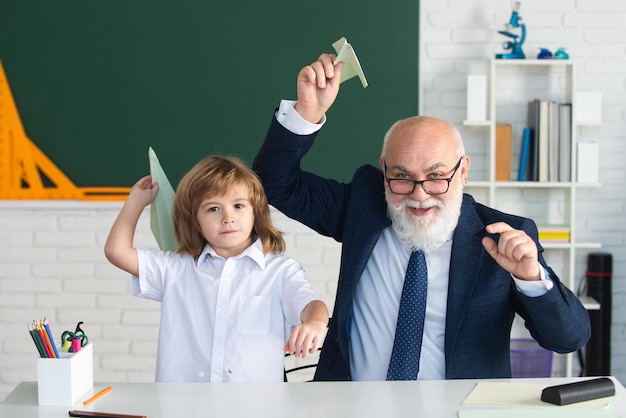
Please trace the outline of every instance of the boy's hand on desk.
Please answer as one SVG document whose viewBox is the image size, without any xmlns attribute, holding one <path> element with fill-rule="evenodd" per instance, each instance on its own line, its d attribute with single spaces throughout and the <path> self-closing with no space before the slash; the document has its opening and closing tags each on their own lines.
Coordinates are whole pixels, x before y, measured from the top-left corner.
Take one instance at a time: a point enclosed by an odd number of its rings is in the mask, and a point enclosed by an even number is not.
<svg viewBox="0 0 626 418">
<path fill-rule="evenodd" d="M 327 323 L 319 320 L 310 320 L 308 322 L 294 326 L 289 339 L 283 349 L 287 353 L 294 355 L 297 358 L 305 358 L 310 354 L 315 353 L 321 345 L 326 332 Z"/>
</svg>

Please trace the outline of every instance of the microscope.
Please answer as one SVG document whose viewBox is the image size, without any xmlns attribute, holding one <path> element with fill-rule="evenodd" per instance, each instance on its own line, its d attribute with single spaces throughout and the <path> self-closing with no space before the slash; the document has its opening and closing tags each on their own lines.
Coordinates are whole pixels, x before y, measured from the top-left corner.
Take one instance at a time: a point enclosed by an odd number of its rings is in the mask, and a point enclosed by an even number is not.
<svg viewBox="0 0 626 418">
<path fill-rule="evenodd" d="M 519 15 L 520 2 L 516 1 L 514 5 L 509 23 L 505 25 L 506 30 L 497 32 L 512 39 L 503 43 L 503 48 L 511 51 L 507 53 L 500 53 L 496 54 L 496 59 L 524 59 L 525 55 L 522 49 L 522 44 L 524 43 L 526 36 L 526 28 L 524 23 L 521 23 L 521 18 Z M 521 33 L 517 34 L 511 31 L 516 29 L 520 29 Z"/>
</svg>

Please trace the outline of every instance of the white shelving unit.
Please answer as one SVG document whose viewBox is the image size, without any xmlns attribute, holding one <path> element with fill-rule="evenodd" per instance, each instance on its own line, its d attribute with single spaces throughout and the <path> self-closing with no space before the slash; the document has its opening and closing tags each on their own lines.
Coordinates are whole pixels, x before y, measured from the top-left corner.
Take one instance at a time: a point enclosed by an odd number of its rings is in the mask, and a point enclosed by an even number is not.
<svg viewBox="0 0 626 418">
<path fill-rule="evenodd" d="M 538 225 L 570 225 L 570 241 L 566 243 L 543 243 L 545 258 L 569 289 L 576 292 L 578 284 L 577 279 L 585 272 L 576 272 L 576 257 L 578 252 L 600 248 L 600 243 L 578 240 L 576 208 L 578 188 L 599 187 L 600 183 L 580 183 L 576 182 L 577 135 L 581 125 L 576 119 L 576 96 L 575 63 L 569 60 L 545 60 L 529 59 L 523 60 L 491 59 L 488 80 L 488 109 L 486 121 L 464 121 L 464 125 L 473 129 L 487 131 L 484 152 L 483 167 L 477 167 L 483 178 L 468 181 L 467 190 L 481 201 L 498 209 L 534 219 Z M 522 132 L 527 123 L 528 102 L 534 99 L 554 100 L 563 103 L 572 103 L 570 182 L 504 181 L 495 181 L 496 124 L 513 124 L 513 149 L 511 178 L 517 178 Z M 572 376 L 572 353 L 565 356 L 565 376 Z M 582 297 L 586 309 L 599 309 L 598 303 L 590 298 Z M 473 155 L 476 150 L 468 149 L 468 154 Z M 477 171 L 473 164 L 472 171 Z"/>
</svg>

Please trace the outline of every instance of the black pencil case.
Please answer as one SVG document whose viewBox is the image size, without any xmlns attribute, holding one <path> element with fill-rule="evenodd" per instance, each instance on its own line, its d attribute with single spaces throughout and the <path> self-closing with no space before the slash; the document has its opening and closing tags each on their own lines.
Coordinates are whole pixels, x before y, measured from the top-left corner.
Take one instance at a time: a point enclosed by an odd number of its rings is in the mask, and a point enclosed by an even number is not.
<svg viewBox="0 0 626 418">
<path fill-rule="evenodd" d="M 612 380 L 607 378 L 594 379 L 554 386 L 544 388 L 541 397 L 542 401 L 558 405 L 566 405 L 615 395 L 615 386 Z"/>
</svg>

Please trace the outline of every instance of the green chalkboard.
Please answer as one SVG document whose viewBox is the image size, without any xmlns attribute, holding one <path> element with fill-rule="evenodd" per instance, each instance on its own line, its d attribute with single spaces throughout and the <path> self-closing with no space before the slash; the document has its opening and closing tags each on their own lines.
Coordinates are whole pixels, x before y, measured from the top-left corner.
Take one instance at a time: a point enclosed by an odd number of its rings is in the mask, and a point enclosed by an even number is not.
<svg viewBox="0 0 626 418">
<path fill-rule="evenodd" d="M 304 160 L 305 168 L 346 181 L 358 164 L 377 162 L 384 132 L 395 120 L 416 114 L 418 107 L 418 0 L 385 1 L 375 0 L 346 1 L 322 0 L 316 2 L 241 0 L 236 2 L 151 0 L 60 0 L 0 1 L 0 56 L 27 135 L 78 186 L 129 186 L 148 172 L 148 147 L 152 145 L 173 185 L 203 156 L 213 153 L 236 155 L 251 163 L 281 98 L 295 99 L 296 76 L 301 67 L 315 61 L 321 52 L 333 52 L 331 44 L 344 35 L 354 47 L 370 85 L 364 90 L 357 77 L 344 83 L 338 99 L 328 115 L 328 123 L 312 152 Z"/>
</svg>

